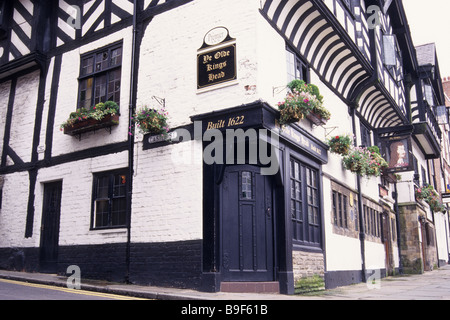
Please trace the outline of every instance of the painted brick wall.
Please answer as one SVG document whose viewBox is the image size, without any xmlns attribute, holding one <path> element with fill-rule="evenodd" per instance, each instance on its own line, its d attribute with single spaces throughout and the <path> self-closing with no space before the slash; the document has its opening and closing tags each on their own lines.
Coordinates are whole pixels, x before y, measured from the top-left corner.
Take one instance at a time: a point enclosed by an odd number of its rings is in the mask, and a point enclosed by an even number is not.
<svg viewBox="0 0 450 320">
<path fill-rule="evenodd" d="M 5 179 L 3 187 L 2 208 L 0 211 L 0 248 L 7 248 L 33 246 L 33 241 L 29 239 L 24 239 L 27 209 L 27 205 L 29 185 L 29 177 L 28 172 L 22 172 L 5 176 Z"/>
<path fill-rule="evenodd" d="M 37 247 L 40 231 L 39 232 L 42 216 L 42 203 L 44 187 L 44 183 L 59 180 L 63 181 L 61 205 L 60 232 L 59 244 L 62 246 L 79 245 L 86 245 L 108 243 L 118 243 L 126 241 L 126 229 L 110 230 L 103 231 L 99 230 L 90 230 L 93 177 L 93 173 L 125 168 L 127 167 L 127 152 L 99 157 L 75 162 L 40 170 L 36 190 L 34 230 L 35 238 Z"/>
<path fill-rule="evenodd" d="M 199 142 L 191 141 L 167 147 L 145 151 L 140 150 L 136 164 L 136 170 L 133 194 L 132 242 L 163 242 L 202 239 L 202 167 L 201 158 L 194 159 L 194 156 L 201 154 L 201 146 Z M 190 162 L 187 157 L 180 159 L 182 154 L 192 155 Z M 142 148 L 139 143 L 138 149 Z"/>
<path fill-rule="evenodd" d="M 227 1 L 207 0 L 197 0 L 176 9 L 157 16 L 151 21 L 145 33 L 141 48 L 141 59 L 137 106 L 150 105 L 158 106 L 152 95 L 166 99 L 166 106 L 171 116 L 169 124 L 173 127 L 190 123 L 190 116 L 239 105 L 259 100 L 257 95 L 249 95 L 246 86 L 256 85 L 256 69 L 257 65 L 256 54 L 256 18 L 258 14 L 259 1 L 245 1 L 231 0 Z M 197 74 L 196 70 L 197 50 L 202 46 L 204 37 L 208 31 L 219 26 L 223 26 L 229 29 L 230 36 L 237 39 L 237 62 L 238 84 L 217 90 L 213 90 L 197 95 Z"/>
<path fill-rule="evenodd" d="M 128 112 L 131 62 L 131 42 L 132 28 L 130 27 L 112 34 L 74 50 L 68 52 L 63 55 L 62 60 L 60 83 L 58 90 L 58 96 L 54 126 L 53 147 L 53 156 L 59 155 L 126 140 L 128 135 Z M 122 76 L 121 80 L 120 121 L 119 126 L 112 129 L 112 135 L 106 130 L 100 130 L 83 134 L 81 138 L 65 135 L 60 130 L 60 125 L 67 120 L 71 112 L 76 111 L 78 98 L 78 78 L 80 75 L 80 55 L 107 46 L 123 39 Z M 46 90 L 50 90 L 49 83 Z"/>
<path fill-rule="evenodd" d="M 37 94 L 39 85 L 40 71 L 36 71 L 19 78 L 17 82 L 12 119 L 10 141 L 10 146 L 24 162 L 28 162 L 31 160 L 32 138 L 34 130 L 35 120 L 35 108 L 37 101 Z"/>
</svg>

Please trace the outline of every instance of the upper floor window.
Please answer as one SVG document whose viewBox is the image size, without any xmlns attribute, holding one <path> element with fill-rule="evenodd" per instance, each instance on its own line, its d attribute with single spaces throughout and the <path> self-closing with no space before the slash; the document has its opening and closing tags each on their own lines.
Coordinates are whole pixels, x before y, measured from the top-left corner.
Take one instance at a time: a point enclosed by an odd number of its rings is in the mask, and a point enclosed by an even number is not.
<svg viewBox="0 0 450 320">
<path fill-rule="evenodd" d="M 0 0 L 0 40 L 4 40 L 7 36 L 7 27 L 6 4 L 6 0 Z"/>
<path fill-rule="evenodd" d="M 100 102 L 113 101 L 120 105 L 121 74 L 122 56 L 122 44 L 118 44 L 93 52 L 86 54 L 81 57 L 81 64 L 79 82 L 79 93 L 78 108 L 83 108 L 90 109 Z"/>
<path fill-rule="evenodd" d="M 302 59 L 297 56 L 290 48 L 287 48 L 286 54 L 287 56 L 287 69 L 288 83 L 294 80 L 302 80 L 306 82 L 307 83 L 309 83 L 309 76 L 308 67 L 306 63 L 302 61 Z"/>
<path fill-rule="evenodd" d="M 383 62 L 385 66 L 392 78 L 396 81 L 401 81 L 403 76 L 402 61 L 402 56 L 397 39 L 395 35 L 391 35 L 383 34 L 382 37 L 383 58 Z"/>
<path fill-rule="evenodd" d="M 361 123 L 360 127 L 361 133 L 361 145 L 365 147 L 369 147 L 372 146 L 371 139 L 371 135 L 370 131 L 365 125 Z"/>
<path fill-rule="evenodd" d="M 353 12 L 351 0 L 335 0 L 334 3 L 334 12 L 333 12 L 337 19 L 345 30 L 346 30 L 348 34 L 352 39 L 355 43 L 356 38 L 356 34 L 355 19 Z"/>
</svg>

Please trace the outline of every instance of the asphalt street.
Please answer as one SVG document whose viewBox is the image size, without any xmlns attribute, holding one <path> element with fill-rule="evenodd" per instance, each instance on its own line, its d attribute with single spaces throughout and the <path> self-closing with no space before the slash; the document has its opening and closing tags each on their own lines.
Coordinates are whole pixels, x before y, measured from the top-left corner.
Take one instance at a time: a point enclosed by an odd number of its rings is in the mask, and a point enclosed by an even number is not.
<svg viewBox="0 0 450 320">
<path fill-rule="evenodd" d="M 10 280 L 0 279 L 0 300 L 136 300 L 136 298 L 90 291 L 71 289 L 40 284 L 36 284 Z"/>
<path fill-rule="evenodd" d="M 262 301 L 303 300 L 450 300 L 450 264 L 436 270 L 417 275 L 401 275 L 380 279 L 374 277 L 367 283 L 362 283 L 319 292 L 309 295 L 296 295 L 290 296 L 278 294 L 236 293 L 219 292 L 215 293 L 200 292 L 195 290 L 133 285 L 93 281 L 82 279 L 81 284 L 81 290 L 67 289 L 67 279 L 63 276 L 34 273 L 28 273 L 0 270 L 0 300 L 96 300 L 105 299 L 122 300 L 135 299 L 131 297 L 161 300 L 173 300 L 208 301 L 258 300 Z"/>
</svg>

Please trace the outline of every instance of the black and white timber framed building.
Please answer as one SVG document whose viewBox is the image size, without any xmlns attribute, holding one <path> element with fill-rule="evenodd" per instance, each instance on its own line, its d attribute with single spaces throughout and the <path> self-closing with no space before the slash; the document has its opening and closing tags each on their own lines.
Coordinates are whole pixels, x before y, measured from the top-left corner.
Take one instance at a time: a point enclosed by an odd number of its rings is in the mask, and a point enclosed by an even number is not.
<svg viewBox="0 0 450 320">
<path fill-rule="evenodd" d="M 212 292 L 242 289 L 242 283 L 257 290 L 269 289 L 292 295 L 299 280 L 318 275 L 328 289 L 398 272 L 421 272 L 448 262 L 448 229 L 448 214 L 433 212 L 427 204 L 415 198 L 415 189 L 431 183 L 436 189 L 449 183 L 436 165 L 441 156 L 442 126 L 448 119 L 444 96 L 434 45 L 414 46 L 401 0 L 224 0 L 56 0 L 46 1 L 28 0 L 0 1 L 0 269 L 66 274 L 68 266 L 79 265 L 82 277 L 144 284 L 190 288 Z M 383 150 L 386 140 L 407 139 L 412 166 L 397 175 L 363 178 L 343 169 L 341 158 L 331 153 L 325 141 L 333 135 L 353 134 L 355 146 L 378 146 Z M 277 105 L 287 94 L 286 83 L 297 78 L 318 86 L 332 118 L 325 124 L 316 124 L 307 119 L 280 129 Z M 277 171 L 264 175 L 269 163 L 248 156 L 215 163 L 204 160 L 203 153 L 210 149 L 213 133 L 227 136 L 230 130 L 258 133 L 236 147 L 251 147 L 252 143 L 269 143 L 269 153 L 277 162 Z M 120 105 L 119 123 L 68 135 L 59 129 L 71 112 L 110 100 Z M 132 116 L 144 105 L 168 110 L 172 141 L 134 131 Z M 213 55 L 218 64 L 200 68 Z"/>
</svg>

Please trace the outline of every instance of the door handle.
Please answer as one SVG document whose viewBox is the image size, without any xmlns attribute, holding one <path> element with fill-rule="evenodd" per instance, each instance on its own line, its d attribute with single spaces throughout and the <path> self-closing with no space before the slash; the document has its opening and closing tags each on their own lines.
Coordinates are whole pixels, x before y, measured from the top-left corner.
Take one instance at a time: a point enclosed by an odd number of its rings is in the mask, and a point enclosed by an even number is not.
<svg viewBox="0 0 450 320">
<path fill-rule="evenodd" d="M 270 220 L 271 216 L 271 207 L 268 207 L 266 210 L 266 215 Z"/>
</svg>

